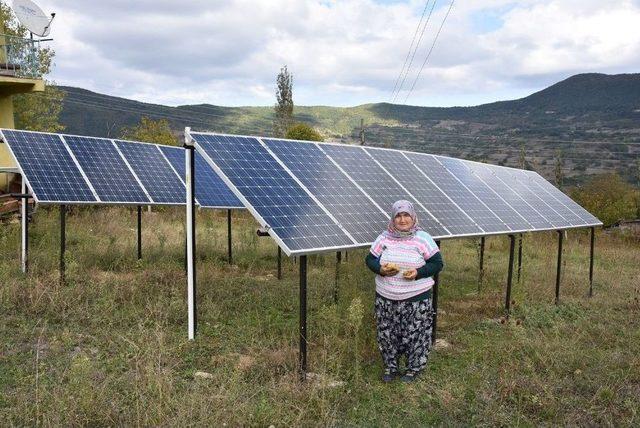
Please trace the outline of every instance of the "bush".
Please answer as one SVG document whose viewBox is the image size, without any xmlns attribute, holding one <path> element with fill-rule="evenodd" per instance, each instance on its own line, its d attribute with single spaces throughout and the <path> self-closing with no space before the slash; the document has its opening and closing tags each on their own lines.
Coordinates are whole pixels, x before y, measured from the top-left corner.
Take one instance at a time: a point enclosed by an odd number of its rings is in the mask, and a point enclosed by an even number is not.
<svg viewBox="0 0 640 428">
<path fill-rule="evenodd" d="M 595 176 L 581 188 L 574 188 L 570 193 L 573 199 L 601 220 L 605 226 L 609 226 L 622 219 L 632 219 L 637 217 L 640 209 L 640 191 L 630 184 L 626 182 L 616 173 L 608 173 Z"/>
<path fill-rule="evenodd" d="M 292 126 L 288 129 L 286 133 L 285 138 L 290 139 L 312 141 L 324 141 L 323 137 L 314 129 L 310 126 L 306 124 L 302 123 L 297 123 Z"/>
</svg>

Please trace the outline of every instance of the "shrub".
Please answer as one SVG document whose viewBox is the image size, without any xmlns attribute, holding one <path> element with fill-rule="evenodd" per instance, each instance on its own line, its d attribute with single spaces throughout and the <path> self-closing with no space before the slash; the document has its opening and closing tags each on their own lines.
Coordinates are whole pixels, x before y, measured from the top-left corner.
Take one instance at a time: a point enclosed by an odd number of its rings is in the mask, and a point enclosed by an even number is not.
<svg viewBox="0 0 640 428">
<path fill-rule="evenodd" d="M 609 226 L 622 219 L 631 219 L 637 217 L 640 206 L 640 191 L 630 184 L 626 182 L 616 173 L 609 173 L 595 176 L 582 187 L 573 189 L 570 193 L 573 199 L 601 220 L 605 226 Z"/>
</svg>

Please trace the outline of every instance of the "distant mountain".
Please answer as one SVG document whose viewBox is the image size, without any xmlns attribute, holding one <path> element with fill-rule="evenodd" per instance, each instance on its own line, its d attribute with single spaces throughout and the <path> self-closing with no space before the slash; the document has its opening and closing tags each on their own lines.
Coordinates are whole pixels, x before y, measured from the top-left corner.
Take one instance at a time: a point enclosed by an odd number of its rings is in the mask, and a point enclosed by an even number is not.
<svg viewBox="0 0 640 428">
<path fill-rule="evenodd" d="M 367 144 L 409 149 L 516 166 L 523 151 L 527 167 L 537 170 L 548 178 L 552 177 L 556 157 L 561 154 L 568 179 L 579 181 L 590 174 L 616 169 L 627 177 L 633 177 L 637 169 L 635 163 L 640 153 L 640 74 L 578 74 L 522 99 L 496 102 L 477 106 L 441 108 L 398 105 L 386 103 L 369 104 L 348 108 L 321 106 L 295 106 L 295 119 L 308 123 L 320 130 L 330 140 L 353 143 L 358 138 L 361 118 L 365 121 Z M 95 93 L 84 89 L 61 86 L 67 94 L 60 119 L 70 134 L 119 137 L 123 127 L 137 124 L 142 116 L 158 119 L 167 119 L 178 135 L 187 126 L 200 130 L 253 135 L 270 135 L 273 116 L 272 107 L 224 107 L 205 104 L 173 107 L 146 103 Z"/>
</svg>

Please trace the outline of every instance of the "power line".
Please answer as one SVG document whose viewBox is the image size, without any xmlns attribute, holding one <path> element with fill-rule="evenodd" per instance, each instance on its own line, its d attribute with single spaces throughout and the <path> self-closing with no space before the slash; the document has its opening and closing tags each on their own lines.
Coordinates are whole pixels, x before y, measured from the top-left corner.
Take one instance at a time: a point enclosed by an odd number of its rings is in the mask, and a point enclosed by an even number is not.
<svg viewBox="0 0 640 428">
<path fill-rule="evenodd" d="M 415 31 L 408 51 L 404 61 L 403 65 L 399 74 L 395 81 L 391 96 L 392 100 L 393 99 L 398 84 L 406 66 L 410 56 L 417 36 L 421 26 L 429 4 L 429 0 L 427 0 L 418 24 Z"/>
<path fill-rule="evenodd" d="M 421 73 L 429 58 L 432 52 L 445 22 L 451 10 L 455 0 L 452 0 L 450 5 L 437 32 L 430 49 L 412 85 L 410 89 L 405 98 L 404 103 L 405 105 L 408 98 L 412 92 L 419 78 Z"/>
<path fill-rule="evenodd" d="M 426 21 L 423 27 L 419 38 L 416 44 L 408 66 L 407 67 L 401 83 L 397 91 L 393 97 L 392 102 L 395 102 L 396 98 L 400 93 L 406 79 L 413 63 L 413 61 L 418 50 L 421 41 L 425 33 L 427 27 L 429 23 L 432 13 L 437 2 L 437 0 L 434 0 L 428 16 Z"/>
</svg>

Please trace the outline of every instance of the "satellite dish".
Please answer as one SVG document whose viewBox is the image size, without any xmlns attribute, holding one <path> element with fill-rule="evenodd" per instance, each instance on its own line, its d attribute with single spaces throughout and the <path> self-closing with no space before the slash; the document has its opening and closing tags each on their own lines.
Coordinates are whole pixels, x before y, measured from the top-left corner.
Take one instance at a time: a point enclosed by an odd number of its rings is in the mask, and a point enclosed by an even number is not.
<svg viewBox="0 0 640 428">
<path fill-rule="evenodd" d="M 49 18 L 32 0 L 13 0 L 13 9 L 20 23 L 26 27 L 31 33 L 41 37 L 45 37 L 49 35 L 51 22 L 55 16 L 53 12 Z"/>
</svg>

